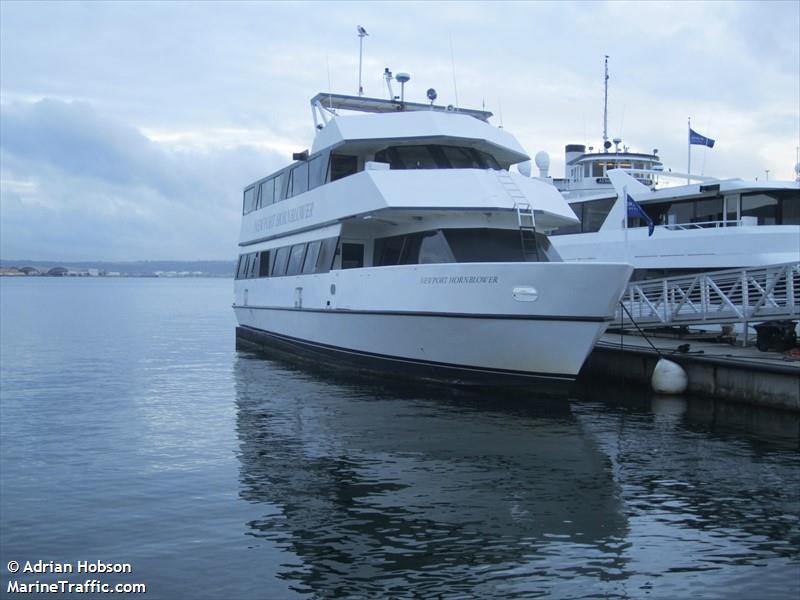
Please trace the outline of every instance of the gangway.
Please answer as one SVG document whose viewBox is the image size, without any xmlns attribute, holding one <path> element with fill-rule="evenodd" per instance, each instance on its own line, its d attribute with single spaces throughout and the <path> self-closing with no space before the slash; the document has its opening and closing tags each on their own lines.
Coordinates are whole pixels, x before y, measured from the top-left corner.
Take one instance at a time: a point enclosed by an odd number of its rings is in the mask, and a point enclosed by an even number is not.
<svg viewBox="0 0 800 600">
<path fill-rule="evenodd" d="M 800 261 L 755 268 L 732 269 L 659 279 L 630 282 L 617 311 L 616 320 L 623 327 L 634 324 L 640 328 L 742 323 L 746 328 L 751 323 L 779 320 L 800 320 Z"/>
</svg>

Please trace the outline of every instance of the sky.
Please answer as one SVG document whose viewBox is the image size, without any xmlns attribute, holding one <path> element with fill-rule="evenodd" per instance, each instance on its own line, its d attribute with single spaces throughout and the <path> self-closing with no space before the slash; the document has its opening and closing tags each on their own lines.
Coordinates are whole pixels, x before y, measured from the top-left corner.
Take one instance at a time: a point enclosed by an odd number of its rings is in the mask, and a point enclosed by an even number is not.
<svg viewBox="0 0 800 600">
<path fill-rule="evenodd" d="M 0 258 L 46 260 L 182 260 L 233 259 L 237 253 L 243 186 L 290 163 L 292 153 L 311 147 L 314 132 L 309 99 L 319 91 L 358 93 L 358 25 L 365 27 L 363 78 L 366 96 L 387 97 L 382 78 L 384 67 L 411 74 L 405 98 L 422 102 L 429 87 L 438 89 L 438 103 L 492 110 L 493 122 L 515 135 L 531 156 L 542 149 L 551 156 L 551 175 L 563 176 L 565 143 L 602 144 L 603 60 L 609 54 L 609 137 L 619 137 L 634 151 L 658 151 L 666 167 L 686 171 L 688 116 L 695 130 L 716 140 L 714 149 L 692 148 L 692 172 L 721 177 L 793 179 L 800 137 L 800 2 L 353 2 L 20 2 L 0 0 Z"/>
</svg>

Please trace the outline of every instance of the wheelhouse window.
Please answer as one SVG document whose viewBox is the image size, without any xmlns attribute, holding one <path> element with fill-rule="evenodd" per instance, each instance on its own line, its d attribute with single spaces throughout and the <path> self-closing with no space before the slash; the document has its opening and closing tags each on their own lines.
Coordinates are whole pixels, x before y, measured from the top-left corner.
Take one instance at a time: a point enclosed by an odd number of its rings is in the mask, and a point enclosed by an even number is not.
<svg viewBox="0 0 800 600">
<path fill-rule="evenodd" d="M 356 173 L 358 165 L 358 160 L 356 156 L 331 154 L 330 165 L 330 181 L 335 181 Z"/>
<path fill-rule="evenodd" d="M 385 148 L 375 154 L 375 161 L 389 163 L 391 169 L 399 170 L 406 169 L 446 169 L 453 168 L 500 169 L 500 165 L 493 156 L 485 152 L 467 147 L 436 145 L 402 145 Z"/>
<path fill-rule="evenodd" d="M 356 268 L 360 268 L 364 266 L 364 245 L 357 243 L 342 243 L 342 269 Z"/>
<path fill-rule="evenodd" d="M 489 262 L 522 262 L 539 260 L 545 262 L 562 260 L 545 235 L 538 233 L 534 236 L 537 252 L 525 254 L 520 230 L 510 229 L 470 228 L 472 229 L 451 229 L 435 230 L 377 239 L 375 243 L 375 266 L 387 266 L 407 264 Z"/>
</svg>

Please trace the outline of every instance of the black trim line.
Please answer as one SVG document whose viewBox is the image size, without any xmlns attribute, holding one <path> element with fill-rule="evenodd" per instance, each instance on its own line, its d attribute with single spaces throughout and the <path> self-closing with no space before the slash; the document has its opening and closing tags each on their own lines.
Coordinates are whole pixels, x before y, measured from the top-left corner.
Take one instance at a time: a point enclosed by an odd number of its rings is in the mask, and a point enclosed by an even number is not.
<svg viewBox="0 0 800 600">
<path fill-rule="evenodd" d="M 561 316 L 539 315 L 530 315 L 471 313 L 437 312 L 423 311 L 393 311 L 337 309 L 305 308 L 252 305 L 233 305 L 233 309 L 244 309 L 267 310 L 323 313 L 336 314 L 402 316 L 485 319 L 510 320 L 550 321 L 569 322 L 586 322 L 609 323 L 614 322 L 614 317 L 597 317 L 565 315 Z"/>
<path fill-rule="evenodd" d="M 340 370 L 349 368 L 362 375 L 393 375 L 407 379 L 411 377 L 422 380 L 463 386 L 512 387 L 535 384 L 544 386 L 544 390 L 537 387 L 536 392 L 549 393 L 556 392 L 560 395 L 567 391 L 578 375 L 520 371 L 503 369 L 485 368 L 406 358 L 344 348 L 301 339 L 241 325 L 236 330 L 237 349 L 253 348 L 287 354 L 316 366 L 330 366 Z"/>
</svg>

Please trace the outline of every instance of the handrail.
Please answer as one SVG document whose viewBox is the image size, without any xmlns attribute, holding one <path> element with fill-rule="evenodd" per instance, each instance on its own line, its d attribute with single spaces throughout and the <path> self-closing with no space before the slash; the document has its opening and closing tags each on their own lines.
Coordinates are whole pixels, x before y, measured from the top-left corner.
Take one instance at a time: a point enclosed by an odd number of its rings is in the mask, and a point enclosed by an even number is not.
<svg viewBox="0 0 800 600">
<path fill-rule="evenodd" d="M 621 301 L 628 311 L 618 310 L 616 318 L 621 324 L 633 319 L 639 327 L 648 328 L 667 326 L 736 323 L 748 324 L 753 322 L 800 319 L 800 262 L 794 262 L 747 269 L 734 269 L 652 280 L 636 281 L 630 283 Z"/>
</svg>

